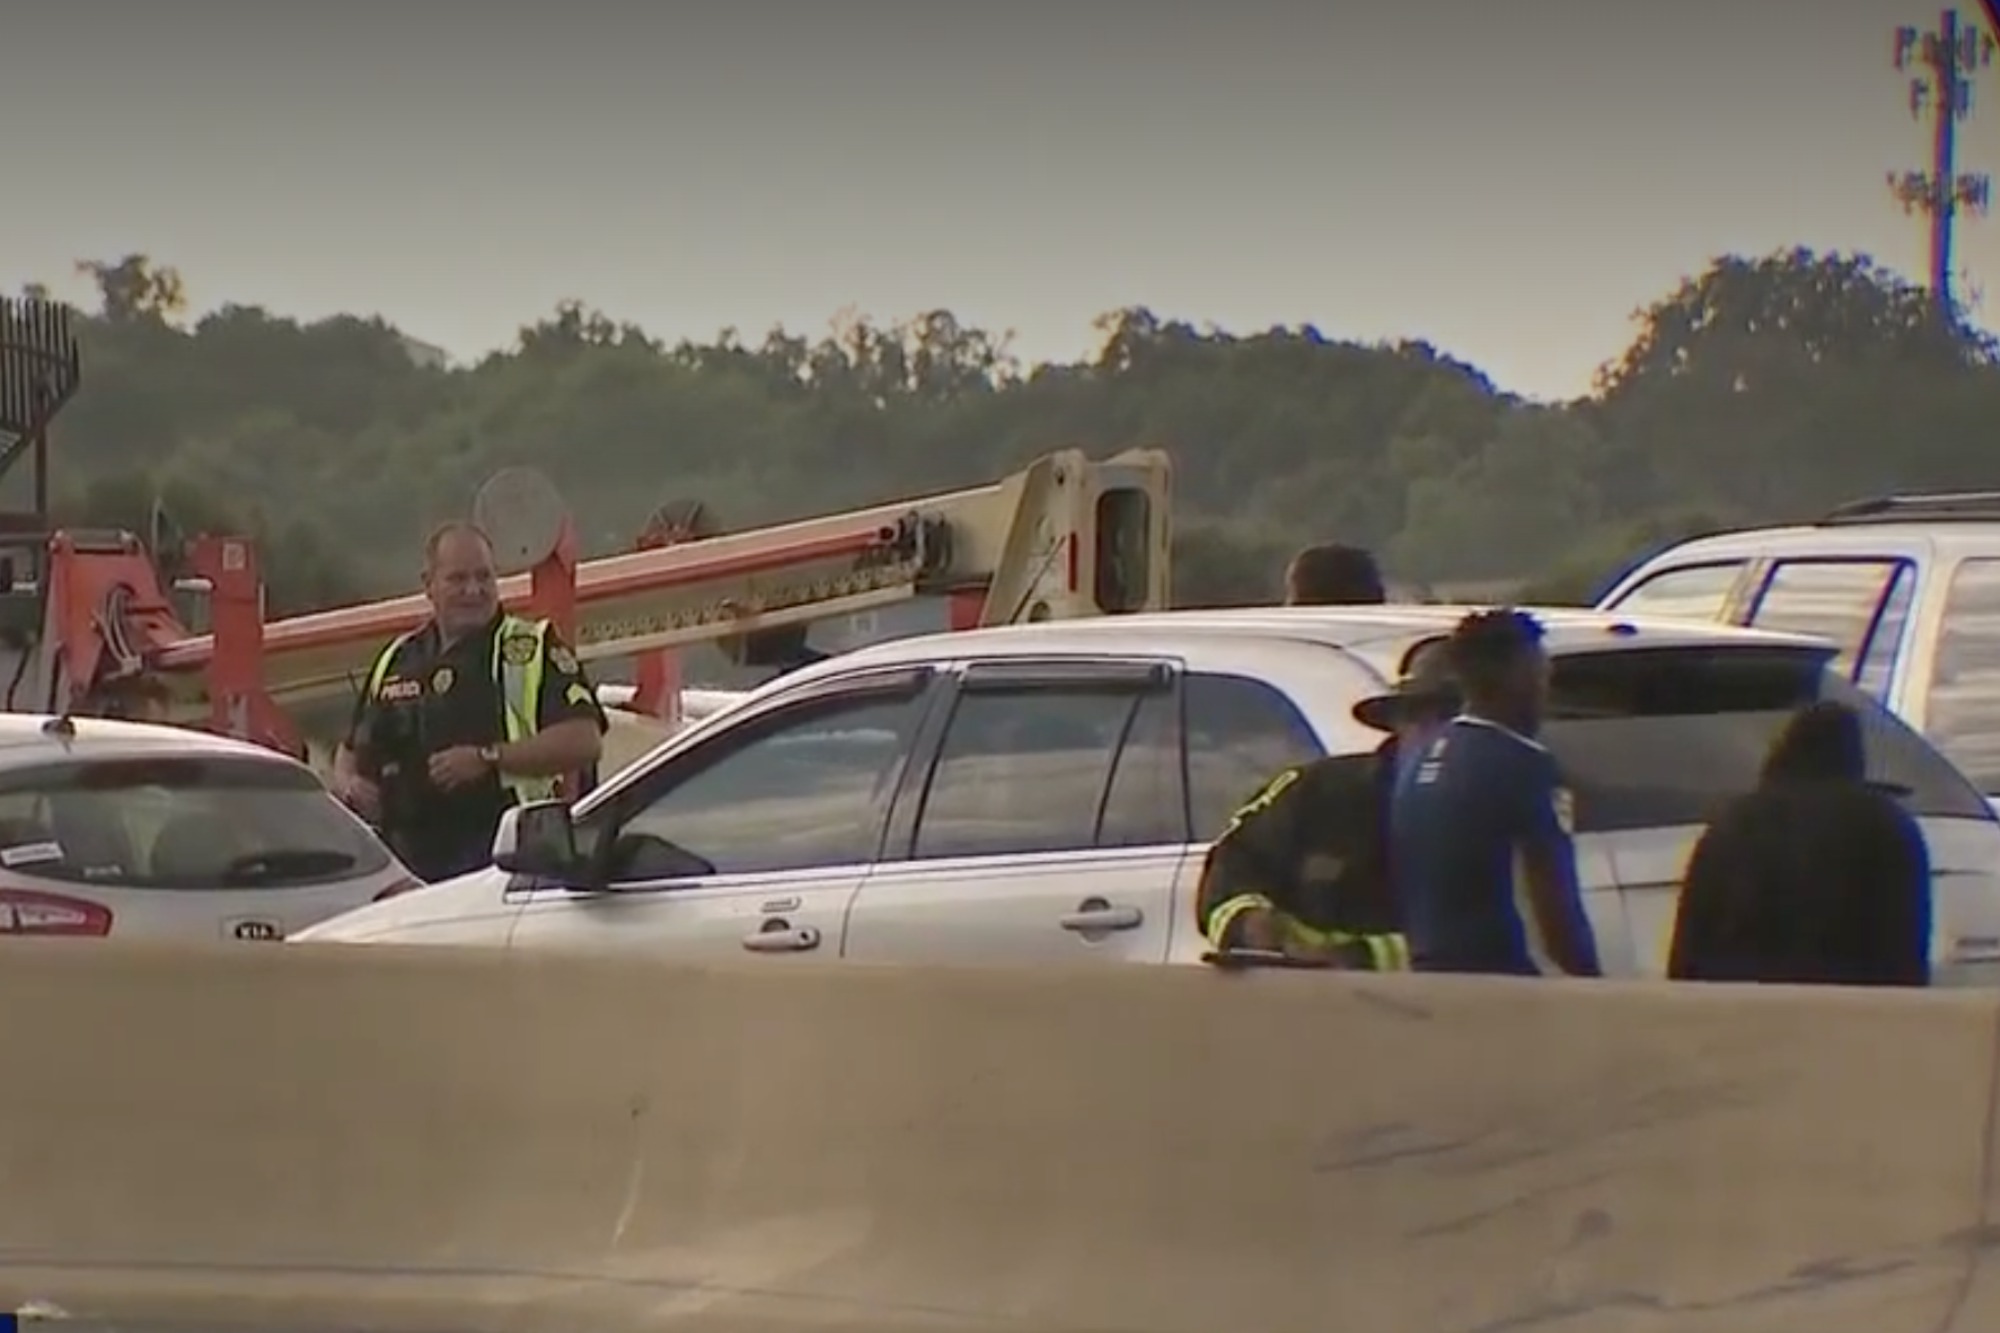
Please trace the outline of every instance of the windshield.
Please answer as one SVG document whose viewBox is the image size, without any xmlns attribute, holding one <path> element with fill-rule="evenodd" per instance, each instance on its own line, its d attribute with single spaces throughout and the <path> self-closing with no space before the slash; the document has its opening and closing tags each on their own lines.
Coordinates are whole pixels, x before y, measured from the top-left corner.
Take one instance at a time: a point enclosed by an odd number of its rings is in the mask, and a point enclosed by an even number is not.
<svg viewBox="0 0 2000 1333">
<path fill-rule="evenodd" d="M 1559 656 L 1554 663 L 1551 711 L 1543 733 L 1573 787 L 1579 833 L 1704 823 L 1729 799 L 1754 788 L 1766 751 L 1794 710 L 1821 698 L 1845 703 L 1862 715 L 1870 777 L 1919 816 L 1991 820 L 1992 812 L 1976 788 L 1929 743 L 1835 672 L 1826 669 L 1824 655 L 1805 649 L 1706 645 L 1696 649 L 1647 649 Z"/>
<path fill-rule="evenodd" d="M 210 889 L 295 886 L 373 874 L 389 866 L 388 852 L 370 832 L 338 806 L 310 772 L 282 762 L 242 756 L 78 760 L 0 773 L 0 871 L 16 876 L 129 888 Z"/>
</svg>

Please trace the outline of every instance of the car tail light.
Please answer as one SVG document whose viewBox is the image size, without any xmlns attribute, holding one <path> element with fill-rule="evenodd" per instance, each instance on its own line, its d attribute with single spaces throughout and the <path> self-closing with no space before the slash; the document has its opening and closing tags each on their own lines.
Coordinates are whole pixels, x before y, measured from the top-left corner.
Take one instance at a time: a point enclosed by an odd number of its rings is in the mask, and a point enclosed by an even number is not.
<svg viewBox="0 0 2000 1333">
<path fill-rule="evenodd" d="M 376 894 L 371 901 L 379 903 L 400 895 L 423 887 L 422 881 L 412 878 L 406 877 L 393 883 Z"/>
<path fill-rule="evenodd" d="M 105 937 L 111 933 L 113 921 L 112 910 L 99 903 L 66 895 L 36 891 L 7 889 L 0 891 L 0 935 Z"/>
</svg>

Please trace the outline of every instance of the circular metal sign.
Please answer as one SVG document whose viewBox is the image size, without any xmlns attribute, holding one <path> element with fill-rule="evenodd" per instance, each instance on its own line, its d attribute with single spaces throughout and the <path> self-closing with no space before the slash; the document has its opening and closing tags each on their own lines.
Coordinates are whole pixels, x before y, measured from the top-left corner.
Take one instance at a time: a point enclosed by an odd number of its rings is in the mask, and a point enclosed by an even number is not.
<svg viewBox="0 0 2000 1333">
<path fill-rule="evenodd" d="M 555 551 L 566 516 L 564 503 L 554 484 L 540 471 L 527 467 L 509 467 L 494 474 L 479 489 L 474 500 L 473 519 L 492 541 L 498 566 L 507 571 L 533 567 Z"/>
</svg>

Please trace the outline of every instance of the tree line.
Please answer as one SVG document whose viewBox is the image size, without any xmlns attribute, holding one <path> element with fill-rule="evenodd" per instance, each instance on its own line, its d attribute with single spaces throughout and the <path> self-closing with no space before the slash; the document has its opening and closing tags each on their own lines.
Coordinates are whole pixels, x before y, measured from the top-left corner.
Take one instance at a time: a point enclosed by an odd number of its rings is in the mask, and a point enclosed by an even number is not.
<svg viewBox="0 0 2000 1333">
<path fill-rule="evenodd" d="M 59 518 L 142 531 L 161 508 L 184 530 L 234 530 L 262 540 L 274 607 L 293 611 L 409 587 L 418 535 L 434 520 L 465 513 L 477 484 L 501 466 L 533 464 L 561 489 L 592 552 L 624 549 L 661 503 L 697 498 L 732 528 L 987 480 L 1055 447 L 1167 446 L 1175 457 L 1177 600 L 1212 605 L 1269 599 L 1288 552 L 1313 540 L 1366 544 L 1404 582 L 1523 581 L 1543 599 L 1578 599 L 1626 562 L 1678 536 L 1739 523 L 1807 517 L 1847 498 L 1893 490 L 1992 484 L 1981 439 L 2000 412 L 2000 368 L 1988 337 L 1938 315 L 1927 293 L 1863 256 L 1796 251 L 1720 258 L 1636 315 L 1633 344 L 1575 402 L 1530 402 L 1424 341 L 1355 344 L 1301 325 L 1236 336 L 1136 307 L 1103 315 L 1095 355 L 1075 363 L 1022 365 L 1003 334 L 967 326 L 942 309 L 888 325 L 851 317 L 817 340 L 785 330 L 670 344 L 575 300 L 521 330 L 514 345 L 459 369 L 428 364 L 387 321 L 350 315 L 306 324 L 235 303 L 191 319 L 182 275 L 142 254 L 84 264 L 100 300 L 80 323 L 85 383 L 52 432 Z"/>
</svg>

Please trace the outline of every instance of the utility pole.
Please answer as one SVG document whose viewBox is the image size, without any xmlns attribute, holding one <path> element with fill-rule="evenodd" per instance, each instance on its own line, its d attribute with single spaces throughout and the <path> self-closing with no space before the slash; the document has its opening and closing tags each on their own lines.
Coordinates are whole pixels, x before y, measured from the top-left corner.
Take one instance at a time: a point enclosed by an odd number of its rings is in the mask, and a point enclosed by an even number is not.
<svg viewBox="0 0 2000 1333">
<path fill-rule="evenodd" d="M 1973 75 L 1992 64 L 1996 39 L 1976 23 L 1961 23 L 1956 9 L 1945 9 L 1936 30 L 1927 33 L 1907 24 L 1894 31 L 1893 64 L 1908 77 L 1908 106 L 1913 119 L 1931 118 L 1933 131 L 1931 170 L 1888 173 L 1889 190 L 1907 214 L 1923 211 L 1930 220 L 1930 287 L 1941 318 L 1955 325 L 1959 312 L 1952 293 L 1953 227 L 1960 212 L 1982 217 L 1990 207 L 1991 179 L 1987 174 L 1957 172 L 1957 126 L 1971 112 Z"/>
</svg>

